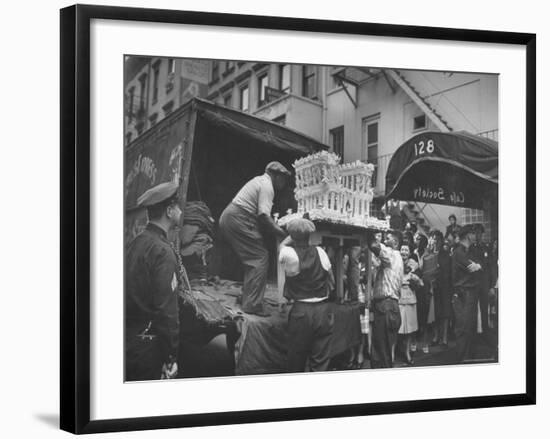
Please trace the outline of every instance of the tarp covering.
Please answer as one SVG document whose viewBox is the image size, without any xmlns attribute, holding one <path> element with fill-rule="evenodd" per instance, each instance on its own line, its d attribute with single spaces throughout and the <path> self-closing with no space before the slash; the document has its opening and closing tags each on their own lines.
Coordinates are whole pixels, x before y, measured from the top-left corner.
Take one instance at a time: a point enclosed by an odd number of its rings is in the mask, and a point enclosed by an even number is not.
<svg viewBox="0 0 550 439">
<path fill-rule="evenodd" d="M 412 137 L 397 149 L 389 164 L 386 176 L 386 198 L 473 208 L 484 208 L 488 200 L 495 200 L 498 194 L 498 142 L 465 132 L 425 132 Z"/>
<path fill-rule="evenodd" d="M 269 147 L 275 147 L 302 155 L 310 154 L 323 149 L 328 149 L 328 146 L 304 134 L 263 118 L 258 117 L 230 108 L 217 105 L 208 101 L 196 98 L 194 101 L 200 119 L 206 121 L 211 128 L 217 127 L 245 134 L 252 140 L 259 142 Z"/>
<path fill-rule="evenodd" d="M 234 285 L 221 287 L 205 286 L 198 287 L 211 298 L 218 300 L 228 312 L 234 316 L 238 324 L 239 337 L 236 343 L 234 355 L 236 375 L 249 375 L 287 372 L 288 315 L 290 308 L 286 306 L 282 308 L 279 304 L 277 289 L 275 285 L 268 285 L 265 297 L 265 303 L 271 313 L 270 317 L 266 318 L 243 313 L 236 300 L 240 293 L 239 283 Z M 341 304 L 331 303 L 331 310 L 334 314 L 334 324 L 330 347 L 330 357 L 334 357 L 359 344 L 361 340 L 360 316 L 361 310 L 359 304 Z M 188 337 L 198 333 L 195 329 L 184 330 L 181 337 Z M 187 327 L 196 323 L 187 318 L 183 320 L 182 326 Z M 219 313 L 219 324 L 225 323 L 225 316 Z M 208 332 L 203 329 L 200 333 Z M 185 364 L 184 357 L 181 364 Z M 194 336 L 195 342 L 198 337 Z"/>
</svg>

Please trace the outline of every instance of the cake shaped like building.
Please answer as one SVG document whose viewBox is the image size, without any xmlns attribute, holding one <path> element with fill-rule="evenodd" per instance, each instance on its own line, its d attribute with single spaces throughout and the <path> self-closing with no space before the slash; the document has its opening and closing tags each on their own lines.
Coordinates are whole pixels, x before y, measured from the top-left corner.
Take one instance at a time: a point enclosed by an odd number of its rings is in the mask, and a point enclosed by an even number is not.
<svg viewBox="0 0 550 439">
<path fill-rule="evenodd" d="M 381 230 L 389 229 L 388 221 L 374 218 L 370 216 L 370 207 L 373 197 L 371 181 L 374 170 L 374 165 L 358 161 L 344 164 L 340 164 L 340 156 L 326 151 L 322 151 L 297 160 L 293 164 L 295 171 L 296 179 L 295 196 L 297 203 L 297 212 L 287 214 L 278 220 L 279 225 L 283 226 L 293 219 L 301 217 L 307 212 L 310 218 L 315 221 L 324 221 Z"/>
</svg>

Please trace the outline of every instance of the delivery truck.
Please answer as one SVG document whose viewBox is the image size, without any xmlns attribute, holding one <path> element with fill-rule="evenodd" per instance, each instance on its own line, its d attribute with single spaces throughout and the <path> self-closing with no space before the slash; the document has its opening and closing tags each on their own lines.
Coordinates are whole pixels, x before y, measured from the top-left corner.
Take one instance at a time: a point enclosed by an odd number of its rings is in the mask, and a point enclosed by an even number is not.
<svg viewBox="0 0 550 439">
<path fill-rule="evenodd" d="M 292 171 L 292 164 L 297 158 L 329 148 L 319 141 L 277 123 L 198 98 L 194 98 L 143 133 L 126 147 L 124 156 L 125 244 L 145 228 L 147 220 L 145 211 L 137 206 L 137 198 L 148 189 L 160 183 L 169 181 L 178 182 L 180 205 L 185 215 L 186 204 L 191 201 L 201 201 L 207 205 L 213 217 L 215 234 L 219 216 L 241 187 L 252 177 L 262 174 L 267 163 L 276 159 Z M 215 236 L 212 249 L 209 253 L 208 275 L 238 280 L 240 276 L 240 268 L 235 258 L 228 254 L 219 236 Z M 273 213 L 283 216 L 289 208 L 296 209 L 293 191 L 293 177 L 287 190 L 275 199 Z M 177 242 L 178 234 L 173 233 L 169 238 Z"/>
</svg>

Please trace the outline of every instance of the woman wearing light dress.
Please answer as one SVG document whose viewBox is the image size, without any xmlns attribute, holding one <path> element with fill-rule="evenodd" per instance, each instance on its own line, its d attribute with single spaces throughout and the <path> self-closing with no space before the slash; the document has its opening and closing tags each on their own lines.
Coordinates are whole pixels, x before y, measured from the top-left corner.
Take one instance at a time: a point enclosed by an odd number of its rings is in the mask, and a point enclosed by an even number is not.
<svg viewBox="0 0 550 439">
<path fill-rule="evenodd" d="M 411 250 L 409 244 L 402 244 L 400 252 L 403 259 L 404 275 L 400 294 L 399 305 L 402 323 L 398 332 L 403 340 L 406 363 L 410 365 L 414 365 L 411 355 L 411 343 L 412 335 L 418 330 L 417 303 L 416 295 L 414 289 L 423 285 L 421 279 L 414 273 L 418 268 L 418 263 L 413 259 L 411 259 Z"/>
</svg>

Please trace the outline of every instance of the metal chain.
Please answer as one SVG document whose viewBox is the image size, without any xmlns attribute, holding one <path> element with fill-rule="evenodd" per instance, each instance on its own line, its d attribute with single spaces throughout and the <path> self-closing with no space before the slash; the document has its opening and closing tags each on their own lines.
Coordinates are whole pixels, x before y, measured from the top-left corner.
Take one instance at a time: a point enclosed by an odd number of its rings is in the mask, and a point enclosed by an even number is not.
<svg viewBox="0 0 550 439">
<path fill-rule="evenodd" d="M 181 255 L 179 251 L 176 247 L 173 242 L 170 242 L 170 245 L 175 254 L 177 259 L 178 269 L 179 273 L 180 283 L 184 290 L 187 289 L 187 291 L 191 292 L 191 285 L 185 268 L 183 264 Z"/>
</svg>

